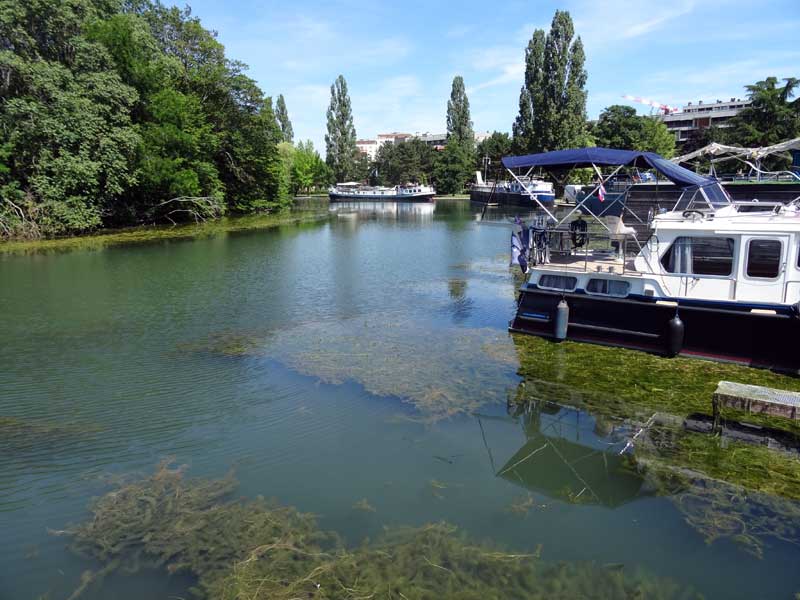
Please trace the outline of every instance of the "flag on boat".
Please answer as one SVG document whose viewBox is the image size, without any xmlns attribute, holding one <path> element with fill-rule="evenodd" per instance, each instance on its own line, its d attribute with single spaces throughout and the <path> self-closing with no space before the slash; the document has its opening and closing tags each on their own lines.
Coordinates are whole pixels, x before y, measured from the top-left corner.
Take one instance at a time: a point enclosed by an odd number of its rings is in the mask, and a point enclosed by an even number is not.
<svg viewBox="0 0 800 600">
<path fill-rule="evenodd" d="M 511 260 L 510 267 L 518 263 L 523 273 L 527 273 L 527 269 L 528 267 L 526 257 L 526 250 L 516 233 L 511 233 Z"/>
<path fill-rule="evenodd" d="M 604 202 L 606 191 L 602 182 L 602 180 L 599 186 L 597 194 L 600 202 Z"/>
</svg>

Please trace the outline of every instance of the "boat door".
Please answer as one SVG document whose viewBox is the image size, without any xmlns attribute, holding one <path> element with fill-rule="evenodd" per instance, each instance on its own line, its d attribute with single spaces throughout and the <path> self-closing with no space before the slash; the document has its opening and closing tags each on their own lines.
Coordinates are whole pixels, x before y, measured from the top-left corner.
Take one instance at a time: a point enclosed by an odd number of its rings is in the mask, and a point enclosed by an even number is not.
<svg viewBox="0 0 800 600">
<path fill-rule="evenodd" d="M 748 235 L 742 237 L 740 252 L 741 259 L 739 263 L 735 296 L 736 300 L 769 303 L 785 303 L 785 285 L 787 273 L 787 262 L 790 246 L 790 235 Z"/>
</svg>

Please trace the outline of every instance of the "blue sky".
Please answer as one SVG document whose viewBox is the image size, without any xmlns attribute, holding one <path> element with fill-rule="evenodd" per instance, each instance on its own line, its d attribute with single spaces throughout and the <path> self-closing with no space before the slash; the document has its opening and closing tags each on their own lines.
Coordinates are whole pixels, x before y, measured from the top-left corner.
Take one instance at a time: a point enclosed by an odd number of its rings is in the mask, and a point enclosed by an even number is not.
<svg viewBox="0 0 800 600">
<path fill-rule="evenodd" d="M 460 73 L 465 79 L 476 131 L 511 131 L 524 72 L 524 49 L 535 27 L 547 30 L 556 8 L 569 10 L 586 47 L 588 75 L 588 116 L 594 119 L 605 106 L 626 102 L 621 95 L 644 96 L 678 106 L 694 100 L 726 99 L 744 96 L 743 86 L 768 76 L 800 76 L 800 0 L 672 0 L 668 1 L 586 0 L 551 2 L 506 0 L 450 2 L 441 1 L 309 0 L 305 2 L 237 0 L 194 0 L 188 3 L 207 28 L 216 30 L 230 57 L 249 64 L 249 73 L 268 95 L 284 94 L 297 139 L 311 139 L 324 154 L 325 113 L 333 80 L 340 72 L 348 81 L 358 137 L 371 139 L 379 132 L 442 132 L 445 127 L 445 110 L 453 76 Z"/>
</svg>

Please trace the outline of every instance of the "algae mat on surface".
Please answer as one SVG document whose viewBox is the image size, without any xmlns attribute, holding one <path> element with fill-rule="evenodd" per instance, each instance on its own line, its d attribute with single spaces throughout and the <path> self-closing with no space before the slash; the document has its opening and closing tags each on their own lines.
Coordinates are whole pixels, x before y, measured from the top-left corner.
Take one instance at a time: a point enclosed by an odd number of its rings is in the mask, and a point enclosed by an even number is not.
<svg viewBox="0 0 800 600">
<path fill-rule="evenodd" d="M 617 565 L 600 566 L 590 563 L 548 563 L 537 554 L 520 554 L 473 541 L 445 522 L 414 529 L 390 529 L 381 540 L 347 549 L 335 533 L 319 530 L 312 515 L 262 500 L 228 500 L 236 482 L 230 476 L 220 480 L 184 479 L 182 469 L 173 469 L 163 462 L 152 476 L 123 483 L 91 505 L 92 517 L 84 523 L 53 534 L 71 537 L 73 551 L 102 563 L 100 570 L 85 573 L 73 596 L 73 600 L 91 587 L 102 585 L 102 578 L 117 569 L 132 575 L 142 568 L 159 567 L 170 573 L 183 572 L 196 577 L 195 595 L 202 598 L 241 600 L 308 598 L 351 600 L 369 598 L 410 599 L 496 599 L 507 598 L 562 599 L 588 597 L 600 599 L 649 598 L 656 599 L 699 598 L 695 593 L 671 581 Z"/>
<path fill-rule="evenodd" d="M 556 343 L 533 336 L 514 334 L 513 339 L 519 362 L 519 374 L 523 381 L 516 393 L 517 400 L 540 399 L 565 403 L 598 414 L 626 418 L 652 414 L 655 410 L 682 417 L 697 412 L 710 414 L 712 395 L 719 381 L 726 380 L 796 391 L 800 391 L 800 379 L 763 370 L 690 358 L 666 358 L 632 350 L 572 342 Z M 765 421 L 780 424 L 787 429 L 800 431 L 800 424 L 784 419 Z M 760 416 L 750 414 L 748 421 L 765 422 Z"/>
<path fill-rule="evenodd" d="M 64 252 L 74 250 L 98 250 L 110 246 L 153 242 L 169 240 L 203 238 L 232 232 L 263 229 L 287 225 L 297 225 L 321 222 L 329 218 L 328 212 L 310 211 L 286 211 L 275 214 L 229 217 L 197 223 L 169 226 L 138 227 L 76 237 L 30 240 L 21 240 L 0 242 L 0 256 L 7 254 L 35 254 L 53 252 Z"/>
</svg>

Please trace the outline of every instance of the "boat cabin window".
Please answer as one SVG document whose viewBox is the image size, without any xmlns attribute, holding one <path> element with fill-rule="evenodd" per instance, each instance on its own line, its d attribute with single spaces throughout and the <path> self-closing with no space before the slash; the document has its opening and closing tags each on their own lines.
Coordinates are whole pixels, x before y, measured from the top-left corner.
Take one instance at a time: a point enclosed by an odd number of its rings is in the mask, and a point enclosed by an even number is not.
<svg viewBox="0 0 800 600">
<path fill-rule="evenodd" d="M 668 273 L 696 275 L 730 276 L 733 269 L 733 258 L 734 242 L 733 238 L 709 237 L 694 237 L 682 236 L 677 238 L 661 258 L 661 264 Z"/>
<path fill-rule="evenodd" d="M 617 280 L 597 278 L 595 279 L 590 279 L 586 288 L 587 293 L 621 297 L 625 297 L 628 295 L 630 286 L 629 282 Z"/>
<path fill-rule="evenodd" d="M 538 287 L 543 288 L 564 291 L 574 291 L 577 285 L 577 277 L 545 274 L 538 279 Z"/>
<path fill-rule="evenodd" d="M 778 240 L 755 239 L 750 241 L 748 245 L 747 264 L 746 272 L 748 277 L 771 279 L 778 277 L 780 270 L 780 264 L 782 245 Z"/>
</svg>

